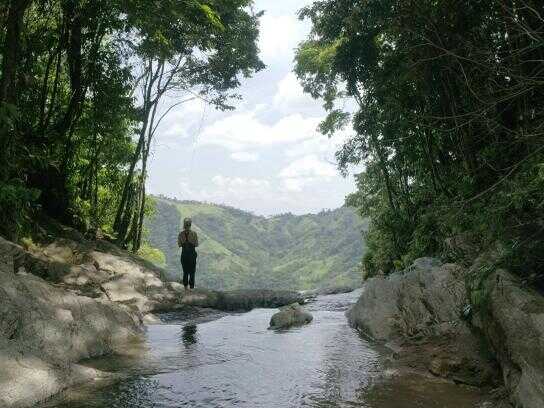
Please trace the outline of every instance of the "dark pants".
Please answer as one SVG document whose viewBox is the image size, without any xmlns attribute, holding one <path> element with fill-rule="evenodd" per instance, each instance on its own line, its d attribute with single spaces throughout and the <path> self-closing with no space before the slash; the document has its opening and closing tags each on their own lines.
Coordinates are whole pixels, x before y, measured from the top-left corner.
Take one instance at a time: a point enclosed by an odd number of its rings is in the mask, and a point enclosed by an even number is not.
<svg viewBox="0 0 544 408">
<path fill-rule="evenodd" d="M 195 280 L 196 262 L 197 257 L 196 253 L 188 255 L 181 255 L 181 261 L 183 272 L 183 284 L 185 287 L 190 286 L 190 288 L 194 288 L 195 284 Z"/>
</svg>

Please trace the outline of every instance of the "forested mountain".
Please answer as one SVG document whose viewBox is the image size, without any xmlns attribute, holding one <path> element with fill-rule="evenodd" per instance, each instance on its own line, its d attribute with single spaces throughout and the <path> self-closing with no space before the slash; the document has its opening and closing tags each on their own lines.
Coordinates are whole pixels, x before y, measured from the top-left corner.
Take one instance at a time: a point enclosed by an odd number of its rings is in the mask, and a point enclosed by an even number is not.
<svg viewBox="0 0 544 408">
<path fill-rule="evenodd" d="M 364 250 L 360 235 L 366 224 L 351 208 L 342 208 L 313 215 L 296 216 L 289 213 L 267 218 L 225 206 L 189 201 L 177 201 L 156 197 L 156 212 L 147 222 L 149 244 L 165 253 L 167 268 L 172 277 L 179 279 L 181 271 L 177 239 L 183 217 L 192 217 L 193 227 L 198 233 L 200 241 L 197 280 L 199 285 L 217 289 L 248 288 L 284 288 L 307 289 L 335 285 L 358 285 L 361 280 L 360 263 Z"/>
</svg>

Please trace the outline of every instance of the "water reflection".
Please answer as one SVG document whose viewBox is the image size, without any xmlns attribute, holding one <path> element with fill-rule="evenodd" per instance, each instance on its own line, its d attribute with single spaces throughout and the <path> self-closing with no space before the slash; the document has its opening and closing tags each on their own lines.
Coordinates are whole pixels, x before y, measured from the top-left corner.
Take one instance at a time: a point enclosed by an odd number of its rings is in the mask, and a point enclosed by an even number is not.
<svg viewBox="0 0 544 408">
<path fill-rule="evenodd" d="M 196 344 L 198 339 L 197 330 L 197 325 L 193 323 L 185 324 L 182 328 L 182 332 L 181 336 L 183 345 L 187 348 L 189 348 L 195 344 Z"/>
</svg>

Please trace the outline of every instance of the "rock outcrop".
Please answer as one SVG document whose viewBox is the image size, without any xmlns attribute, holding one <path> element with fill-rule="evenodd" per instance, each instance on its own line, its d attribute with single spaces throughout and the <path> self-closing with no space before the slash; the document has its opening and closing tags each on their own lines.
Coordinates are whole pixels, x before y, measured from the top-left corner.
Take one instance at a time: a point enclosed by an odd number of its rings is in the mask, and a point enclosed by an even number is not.
<svg viewBox="0 0 544 408">
<path fill-rule="evenodd" d="M 40 246 L 33 245 L 24 249 L 16 246 L 14 257 L 14 267 L 16 271 L 20 268 L 49 282 L 84 296 L 121 303 L 133 310 L 143 314 L 162 310 L 178 303 L 177 297 L 165 280 L 163 270 L 137 256 L 125 251 L 106 241 L 90 241 L 61 238 Z"/>
<path fill-rule="evenodd" d="M 357 304 L 347 313 L 350 324 L 369 336 L 378 340 L 389 341 L 395 346 L 401 345 L 400 358 L 410 365 L 428 370 L 437 376 L 472 385 L 484 385 L 494 382 L 494 362 L 483 353 L 480 340 L 461 317 L 467 301 L 464 279 L 466 272 L 463 268 L 453 264 L 441 264 L 438 260 L 431 258 L 421 258 L 405 271 L 395 273 L 387 277 L 370 278 Z"/>
<path fill-rule="evenodd" d="M 270 321 L 270 329 L 286 329 L 290 327 L 303 325 L 309 323 L 313 320 L 313 316 L 302 308 L 298 303 L 295 303 L 290 305 L 281 307 L 279 311 L 273 315 Z"/>
<path fill-rule="evenodd" d="M 474 323 L 481 328 L 491 345 L 495 355 L 502 369 L 503 379 L 515 406 L 525 408 L 539 408 L 544 407 L 544 296 L 524 286 L 520 280 L 503 270 L 498 270 L 488 277 L 486 284 L 487 307 L 475 316 Z"/>
<path fill-rule="evenodd" d="M 215 308 L 226 311 L 231 311 L 250 310 L 254 308 L 274 308 L 295 303 L 302 303 L 304 299 L 297 291 L 282 290 L 250 289 L 238 290 L 219 292 L 219 300 Z"/>
<path fill-rule="evenodd" d="M 330 295 L 348 293 L 352 292 L 356 289 L 350 286 L 336 286 L 332 287 L 328 287 L 310 290 L 307 290 L 300 292 L 303 297 L 307 299 L 312 299 L 318 296 Z"/>
<path fill-rule="evenodd" d="M 14 273 L 14 267 L 23 250 L 19 247 L 0 239 L 0 407 L 12 408 L 29 406 L 63 390 L 69 386 L 94 380 L 105 374 L 76 364 L 79 360 L 120 352 L 128 342 L 138 341 L 141 331 L 140 323 L 126 307 L 107 300 L 84 297 L 50 284 L 39 277 L 26 273 L 23 268 L 19 268 L 19 273 Z"/>
<path fill-rule="evenodd" d="M 106 241 L 99 240 L 94 242 L 62 238 L 41 247 L 34 246 L 26 250 L 15 245 L 15 269 L 22 268 L 50 282 L 84 296 L 111 301 L 122 304 L 138 314 L 158 313 L 174 310 L 185 305 L 212 308 L 225 311 L 246 311 L 257 307 L 274 308 L 296 302 L 302 303 L 304 299 L 298 292 L 283 290 L 240 290 L 223 292 L 199 288 L 189 293 L 185 292 L 183 286 L 176 282 L 167 282 L 164 270 L 129 252 L 125 251 Z"/>
<path fill-rule="evenodd" d="M 304 298 L 300 293 L 293 291 L 283 290 L 249 289 L 245 290 L 219 291 L 198 288 L 194 289 L 190 292 L 186 292 L 181 284 L 172 282 L 168 286 L 176 293 L 178 301 L 181 305 L 185 305 L 215 309 L 223 311 L 248 311 L 257 308 L 275 308 L 294 303 L 303 303 Z"/>
<path fill-rule="evenodd" d="M 370 278 L 357 304 L 348 312 L 349 323 L 371 337 L 388 342 L 398 350 L 395 355 L 400 362 L 418 368 L 425 368 L 435 375 L 474 385 L 494 384 L 497 380 L 495 373 L 501 371 L 503 381 L 513 405 L 520 408 L 544 408 L 544 296 L 524 286 L 521 281 L 503 270 L 498 270 L 488 274 L 480 286 L 480 305 L 470 305 L 466 282 L 481 274 L 481 261 L 477 261 L 471 268 L 464 268 L 454 264 L 441 264 L 437 259 L 421 258 L 405 271 L 394 273 L 388 277 Z M 469 305 L 472 307 L 472 316 L 468 316 Z M 499 366 L 501 370 L 494 370 L 494 366 Z"/>
<path fill-rule="evenodd" d="M 441 334 L 445 330 L 450 330 L 442 323 L 459 322 L 463 307 L 466 303 L 464 279 L 464 270 L 456 265 L 452 264 L 441 265 L 439 261 L 433 258 L 422 258 L 417 260 L 405 271 L 392 274 L 386 278 L 382 277 L 372 278 L 367 282 L 363 294 L 355 305 L 348 313 L 350 324 L 361 329 L 370 336 L 379 340 L 384 340 L 399 336 L 411 337 L 421 335 Z"/>
</svg>

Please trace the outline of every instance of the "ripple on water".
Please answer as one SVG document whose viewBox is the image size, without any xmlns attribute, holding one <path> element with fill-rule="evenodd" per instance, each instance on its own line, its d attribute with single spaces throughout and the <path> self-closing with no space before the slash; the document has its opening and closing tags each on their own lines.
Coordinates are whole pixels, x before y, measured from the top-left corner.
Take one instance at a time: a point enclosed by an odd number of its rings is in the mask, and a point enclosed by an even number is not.
<svg viewBox="0 0 544 408">
<path fill-rule="evenodd" d="M 245 314 L 229 314 L 212 321 L 189 320 L 170 314 L 168 318 L 169 324 L 148 327 L 146 347 L 133 357 L 100 359 L 92 363 L 94 367 L 127 374 L 127 378 L 99 389 L 88 386 L 73 390 L 45 406 L 59 408 L 166 408 L 189 407 L 299 407 L 434 408 L 472 408 L 480 397 L 474 390 L 415 376 L 404 377 L 386 376 L 380 364 L 379 353 L 347 325 L 344 312 L 356 299 L 360 292 L 327 296 L 308 306 L 314 316 L 313 324 L 285 331 L 267 331 L 268 322 L 275 310 L 258 309 Z"/>
</svg>

